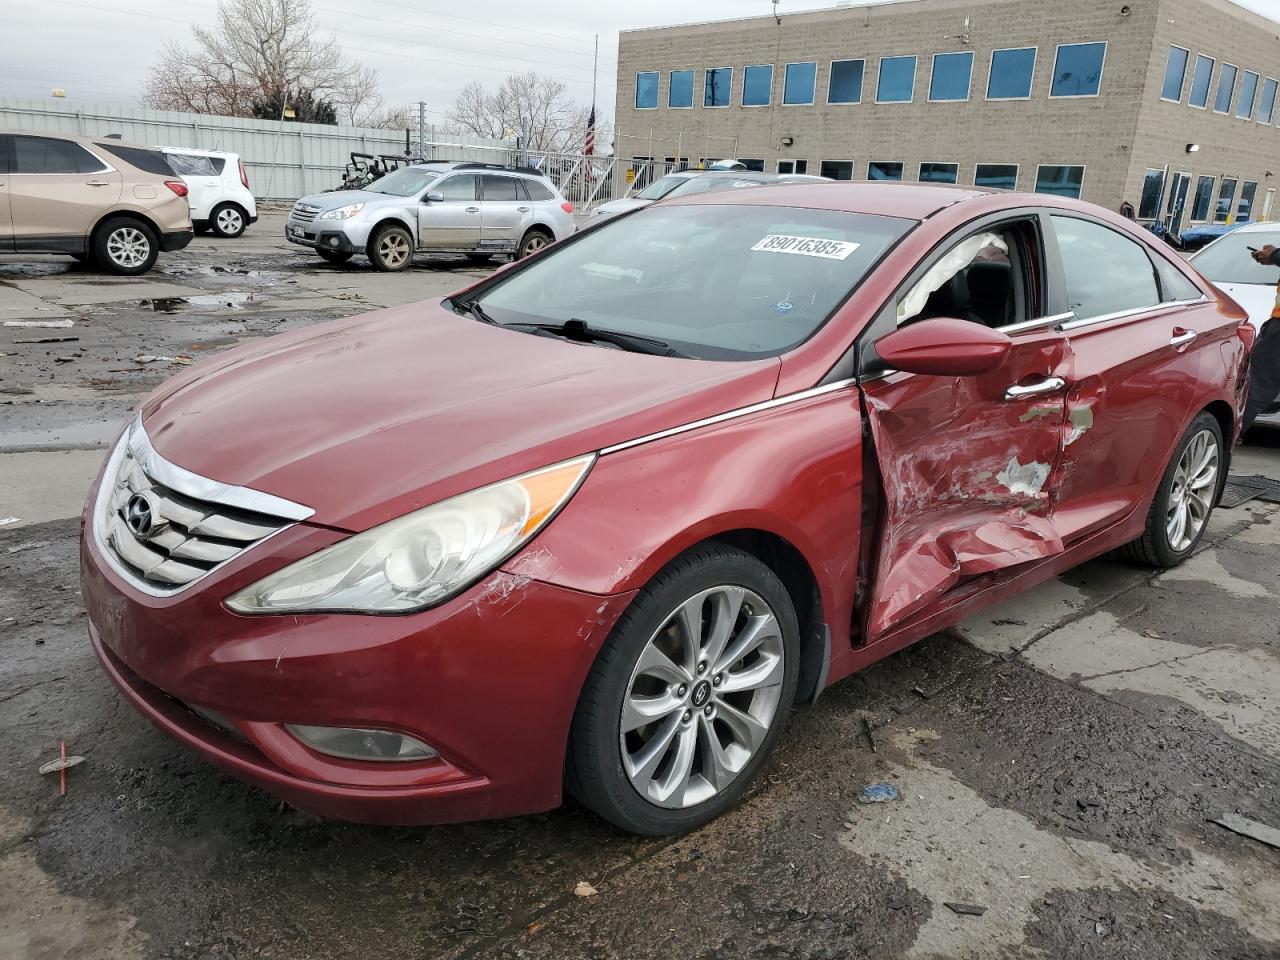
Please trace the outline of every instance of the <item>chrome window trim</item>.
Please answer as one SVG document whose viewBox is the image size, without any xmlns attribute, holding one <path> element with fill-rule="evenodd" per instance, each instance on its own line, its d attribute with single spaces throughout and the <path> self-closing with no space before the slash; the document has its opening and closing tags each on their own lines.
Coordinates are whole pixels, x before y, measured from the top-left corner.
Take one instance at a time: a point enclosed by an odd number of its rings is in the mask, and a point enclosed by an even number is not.
<svg viewBox="0 0 1280 960">
<path fill-rule="evenodd" d="M 856 377 L 842 380 L 738 408 L 715 415 L 611 445 L 600 449 L 599 455 L 604 456 L 662 439 L 758 413 L 838 391 L 858 384 Z"/>
<path fill-rule="evenodd" d="M 1074 312 L 1067 312 L 1033 319 L 995 328 L 996 331 L 1009 335 L 1035 330 L 1046 327 L 1052 327 L 1068 321 L 1074 316 Z"/>
<path fill-rule="evenodd" d="M 1065 332 L 1111 321 L 1130 318 L 1171 309 L 1181 309 L 1208 302 L 1208 298 L 1203 296 L 1196 299 L 1172 301 L 1121 311 L 1094 317 L 1073 320 L 1063 323 L 1060 329 Z"/>
</svg>

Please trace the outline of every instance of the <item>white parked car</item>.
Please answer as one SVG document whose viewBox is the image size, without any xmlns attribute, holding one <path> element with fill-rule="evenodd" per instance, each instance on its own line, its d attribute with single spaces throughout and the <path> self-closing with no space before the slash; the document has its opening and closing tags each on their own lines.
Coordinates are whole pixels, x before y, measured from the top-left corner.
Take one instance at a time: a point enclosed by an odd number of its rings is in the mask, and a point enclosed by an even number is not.
<svg viewBox="0 0 1280 960">
<path fill-rule="evenodd" d="M 1189 261 L 1198 271 L 1238 303 L 1248 313 L 1251 324 L 1260 332 L 1264 323 L 1273 322 L 1270 318 L 1277 301 L 1277 285 L 1280 281 L 1280 268 L 1259 264 L 1251 258 L 1251 249 L 1260 249 L 1267 245 L 1280 246 L 1280 223 L 1261 222 L 1241 227 L 1217 239 L 1193 255 Z M 1256 421 L 1258 425 L 1280 428 L 1280 401 L 1263 411 Z"/>
<path fill-rule="evenodd" d="M 240 236 L 249 225 L 257 220 L 256 202 L 251 192 L 246 169 L 238 154 L 190 148 L 161 147 L 174 171 L 188 185 L 188 197 L 194 229 L 198 233 L 210 231 L 221 237 L 232 238 Z"/>
</svg>

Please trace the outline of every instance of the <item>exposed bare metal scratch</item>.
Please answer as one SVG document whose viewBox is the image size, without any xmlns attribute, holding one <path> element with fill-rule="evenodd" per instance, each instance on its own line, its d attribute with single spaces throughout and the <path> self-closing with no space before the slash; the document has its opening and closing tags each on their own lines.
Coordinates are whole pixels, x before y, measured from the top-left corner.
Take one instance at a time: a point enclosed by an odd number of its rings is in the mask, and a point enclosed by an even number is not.
<svg viewBox="0 0 1280 960">
<path fill-rule="evenodd" d="M 1017 495 L 1038 496 L 1049 474 L 1049 465 L 1038 462 L 1020 464 L 1015 456 L 1011 458 L 1005 470 L 996 476 L 997 481 L 1008 489 L 1010 493 Z"/>
</svg>

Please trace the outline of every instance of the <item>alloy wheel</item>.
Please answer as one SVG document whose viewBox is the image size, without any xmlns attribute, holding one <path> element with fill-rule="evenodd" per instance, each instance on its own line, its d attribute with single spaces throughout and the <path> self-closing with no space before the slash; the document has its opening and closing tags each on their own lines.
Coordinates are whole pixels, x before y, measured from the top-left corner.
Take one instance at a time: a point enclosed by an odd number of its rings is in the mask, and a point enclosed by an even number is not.
<svg viewBox="0 0 1280 960">
<path fill-rule="evenodd" d="M 396 232 L 388 232 L 381 237 L 378 242 L 378 253 L 383 263 L 388 267 L 393 268 L 398 267 L 404 263 L 410 255 L 410 246 L 404 235 Z"/>
<path fill-rule="evenodd" d="M 528 238 L 524 245 L 525 256 L 529 256 L 534 254 L 545 248 L 548 244 L 546 237 L 539 233 L 535 233 Z"/>
<path fill-rule="evenodd" d="M 1207 522 L 1217 485 L 1219 466 L 1219 453 L 1217 439 L 1210 430 L 1201 430 L 1193 436 L 1180 457 L 1169 493 L 1166 520 L 1166 530 L 1170 547 L 1179 552 L 1186 550 L 1194 543 Z"/>
<path fill-rule="evenodd" d="M 773 610 L 757 593 L 738 586 L 717 586 L 694 595 L 671 612 L 643 648 L 628 682 L 621 711 L 620 746 L 623 768 L 632 786 L 649 802 L 668 809 L 682 809 L 702 803 L 729 787 L 761 747 L 777 715 L 785 674 L 785 647 L 781 629 Z"/>
<path fill-rule="evenodd" d="M 220 231 L 226 234 L 233 234 L 237 233 L 242 229 L 243 219 L 239 213 L 233 209 L 224 209 L 218 213 L 216 220 Z"/>
<path fill-rule="evenodd" d="M 114 263 L 124 268 L 135 268 L 145 263 L 150 254 L 150 245 L 146 236 L 135 227 L 127 226 L 112 231 L 107 240 L 107 254 Z"/>
</svg>

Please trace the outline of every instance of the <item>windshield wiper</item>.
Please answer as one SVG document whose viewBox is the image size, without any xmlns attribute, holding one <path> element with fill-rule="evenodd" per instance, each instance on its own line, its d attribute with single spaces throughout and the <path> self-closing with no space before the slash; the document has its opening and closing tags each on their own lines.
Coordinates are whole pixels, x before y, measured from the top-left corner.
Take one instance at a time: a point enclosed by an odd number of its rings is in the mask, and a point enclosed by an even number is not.
<svg viewBox="0 0 1280 960">
<path fill-rule="evenodd" d="M 476 319 L 487 324 L 496 325 L 502 325 L 484 310 L 479 301 L 475 299 L 472 299 L 467 301 L 453 300 L 452 303 L 455 309 L 460 307 L 464 311 L 472 316 Z"/>
<path fill-rule="evenodd" d="M 560 324 L 524 323 L 500 324 L 505 327 L 522 330 L 541 335 L 549 335 L 576 342 L 593 343 L 607 343 L 632 352 L 661 356 L 692 358 L 689 354 L 679 351 L 664 340 L 622 332 L 591 327 L 584 321 L 577 318 L 572 318 Z"/>
</svg>

